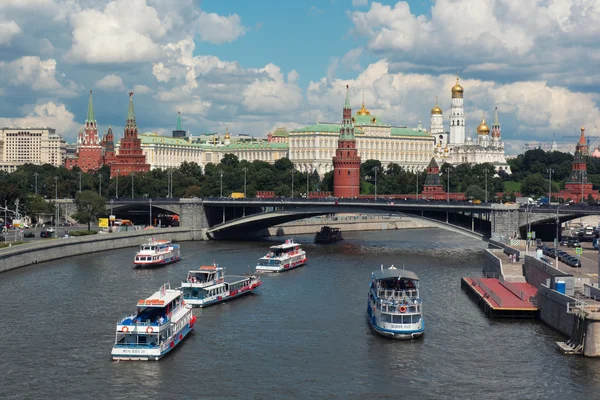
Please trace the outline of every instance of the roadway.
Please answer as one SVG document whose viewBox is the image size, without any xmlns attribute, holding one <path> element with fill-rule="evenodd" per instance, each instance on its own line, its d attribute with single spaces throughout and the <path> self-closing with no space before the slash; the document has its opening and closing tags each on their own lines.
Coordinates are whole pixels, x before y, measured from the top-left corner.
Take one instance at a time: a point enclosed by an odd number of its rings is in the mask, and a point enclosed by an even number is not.
<svg viewBox="0 0 600 400">
<path fill-rule="evenodd" d="M 0 236 L 4 236 L 4 241 L 0 238 L 0 242 L 15 242 L 15 234 L 16 236 L 16 241 L 23 242 L 32 242 L 46 239 L 41 238 L 40 234 L 43 230 L 47 230 L 51 226 L 45 226 L 47 227 L 36 227 L 25 229 L 20 230 L 16 230 L 11 229 L 6 233 L 0 233 Z M 70 231 L 79 230 L 87 230 L 87 225 L 76 225 L 68 227 L 60 226 L 58 228 L 58 235 L 55 234 L 55 237 L 60 237 L 64 236 L 66 230 L 72 230 Z M 32 232 L 36 235 L 31 238 L 27 238 L 22 235 L 27 232 Z M 52 226 L 53 230 L 56 227 Z"/>
</svg>

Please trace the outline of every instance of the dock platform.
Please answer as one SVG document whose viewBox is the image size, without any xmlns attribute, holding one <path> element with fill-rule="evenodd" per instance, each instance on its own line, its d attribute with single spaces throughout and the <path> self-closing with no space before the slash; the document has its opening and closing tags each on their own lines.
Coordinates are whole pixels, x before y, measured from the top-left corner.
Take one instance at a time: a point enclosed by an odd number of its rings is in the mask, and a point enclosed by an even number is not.
<svg viewBox="0 0 600 400">
<path fill-rule="evenodd" d="M 480 307 L 489 318 L 536 318 L 538 314 L 538 309 L 532 301 L 538 289 L 527 283 L 515 282 L 507 282 L 497 278 L 471 278 L 465 277 L 461 279 L 461 287 Z"/>
</svg>

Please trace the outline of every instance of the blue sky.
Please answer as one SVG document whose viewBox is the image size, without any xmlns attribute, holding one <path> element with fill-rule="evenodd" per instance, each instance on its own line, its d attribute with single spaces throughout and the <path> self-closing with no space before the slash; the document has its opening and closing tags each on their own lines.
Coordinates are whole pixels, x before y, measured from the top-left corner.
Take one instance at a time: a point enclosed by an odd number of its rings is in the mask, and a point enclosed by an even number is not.
<svg viewBox="0 0 600 400">
<path fill-rule="evenodd" d="M 169 133 L 175 124 L 177 112 L 181 110 L 184 128 L 193 133 L 224 131 L 262 136 L 280 126 L 291 129 L 319 121 L 339 121 L 345 85 L 350 85 L 352 106 L 359 109 L 364 88 L 366 106 L 381 120 L 390 124 L 414 127 L 421 121 L 426 128 L 437 96 L 447 124 L 451 88 L 458 74 L 465 89 L 467 132 L 474 133 L 483 113 L 490 120 L 495 106 L 499 109 L 504 139 L 510 154 L 520 152 L 525 142 L 550 142 L 555 133 L 567 150 L 573 143 L 561 136 L 576 135 L 582 124 L 595 136 L 600 126 L 599 92 L 600 3 L 596 0 L 438 0 L 380 1 L 356 0 L 284 1 L 202 0 L 2 0 L 0 10 L 0 125 L 51 125 L 71 143 L 85 118 L 89 89 L 93 89 L 97 122 L 102 131 L 110 125 L 120 138 L 127 111 L 128 92 L 133 89 L 139 130 Z"/>
</svg>

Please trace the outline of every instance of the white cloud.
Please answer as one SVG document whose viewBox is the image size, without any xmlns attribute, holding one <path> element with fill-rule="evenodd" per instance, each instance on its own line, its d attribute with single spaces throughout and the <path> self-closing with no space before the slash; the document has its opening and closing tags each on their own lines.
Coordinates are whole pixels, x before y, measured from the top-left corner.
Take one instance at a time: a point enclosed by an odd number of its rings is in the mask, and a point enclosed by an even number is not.
<svg viewBox="0 0 600 400">
<path fill-rule="evenodd" d="M 70 19 L 73 30 L 73 44 L 66 57 L 72 61 L 93 64 L 101 64 L 139 62 L 155 60 L 160 54 L 160 46 L 154 41 L 166 34 L 165 21 L 161 21 L 155 8 L 148 6 L 145 0 L 115 0 L 108 3 L 102 12 L 94 9 L 86 9 L 74 14 Z"/>
<path fill-rule="evenodd" d="M 350 14 L 354 27 L 353 32 L 368 39 L 368 47 L 373 51 L 386 53 L 391 57 L 416 59 L 426 63 L 438 63 L 445 59 L 445 63 L 502 62 L 512 60 L 514 64 L 548 64 L 548 56 L 560 59 L 565 57 L 559 49 L 578 45 L 598 47 L 597 37 L 600 32 L 600 3 L 596 0 L 555 0 L 518 2 L 511 0 L 437 0 L 431 8 L 431 17 L 412 14 L 408 2 L 398 1 L 393 7 L 373 2 L 368 12 L 355 11 Z"/>
<path fill-rule="evenodd" d="M 67 81 L 67 87 L 65 87 L 58 82 L 56 78 L 57 69 L 56 68 L 57 63 L 55 59 L 42 60 L 36 56 L 26 56 L 8 63 L 4 63 L 0 62 L 0 83 L 3 82 L 11 86 L 27 86 L 36 91 L 52 92 L 54 94 L 61 96 L 71 96 L 75 95 L 76 86 L 72 81 Z"/>
<path fill-rule="evenodd" d="M 136 86 L 135 84 L 132 90 L 132 91 L 137 94 L 144 94 L 151 93 L 153 90 L 149 87 L 150 86 L 137 84 Z"/>
<path fill-rule="evenodd" d="M 266 72 L 267 76 L 255 79 L 255 81 L 246 87 L 243 93 L 243 103 L 249 111 L 253 112 L 270 114 L 276 112 L 291 111 L 298 108 L 304 100 L 300 89 L 297 85 L 298 74 L 293 70 L 294 74 L 290 73 L 294 81 L 285 82 L 283 75 L 279 67 L 273 64 L 268 64 L 262 71 Z"/>
<path fill-rule="evenodd" d="M 216 44 L 221 44 L 231 42 L 244 35 L 246 30 L 242 24 L 239 15 L 233 14 L 226 16 L 222 16 L 215 13 L 209 13 L 202 11 L 198 21 L 198 29 L 201 40 Z"/>
<path fill-rule="evenodd" d="M 578 127 L 583 124 L 589 128 L 589 132 L 600 129 L 600 110 L 596 103 L 596 95 L 568 90 L 564 87 L 552 86 L 544 81 L 518 82 L 503 84 L 488 80 L 466 79 L 460 81 L 465 90 L 465 113 L 468 131 L 474 132 L 481 119 L 482 111 L 486 112 L 486 119 L 490 120 L 495 105 L 499 109 L 501 121 L 505 127 L 503 134 L 506 140 L 524 136 L 549 141 L 555 132 Z M 429 113 L 435 102 L 435 97 L 439 95 L 439 105 L 443 109 L 446 123 L 451 97 L 450 89 L 455 82 L 454 75 L 443 75 L 435 76 L 424 74 L 389 72 L 389 64 L 385 59 L 370 65 L 355 78 L 348 80 L 336 79 L 330 82 L 325 78 L 309 84 L 307 96 L 310 105 L 324 112 L 328 120 L 338 121 L 343 102 L 346 84 L 350 85 L 351 103 L 354 109 L 362 103 L 362 84 L 365 88 L 365 103 L 367 108 L 383 122 L 393 124 L 415 126 L 420 119 L 428 130 Z"/>
<path fill-rule="evenodd" d="M 7 46 L 11 44 L 12 38 L 16 35 L 22 31 L 20 27 L 15 21 L 9 20 L 11 21 L 0 21 L 0 46 Z"/>
<path fill-rule="evenodd" d="M 115 91 L 122 90 L 125 88 L 123 80 L 121 77 L 113 74 L 110 74 L 95 82 L 95 86 L 103 90 L 108 91 Z"/>
<path fill-rule="evenodd" d="M 77 124 L 74 120 L 74 114 L 68 110 L 64 104 L 50 101 L 43 104 L 39 104 L 32 106 L 27 106 L 33 110 L 24 117 L 6 118 L 0 118 L 0 126 L 7 126 L 32 127 L 48 127 L 55 128 L 59 134 L 64 136 L 69 135 L 73 136 L 76 130 Z"/>
</svg>

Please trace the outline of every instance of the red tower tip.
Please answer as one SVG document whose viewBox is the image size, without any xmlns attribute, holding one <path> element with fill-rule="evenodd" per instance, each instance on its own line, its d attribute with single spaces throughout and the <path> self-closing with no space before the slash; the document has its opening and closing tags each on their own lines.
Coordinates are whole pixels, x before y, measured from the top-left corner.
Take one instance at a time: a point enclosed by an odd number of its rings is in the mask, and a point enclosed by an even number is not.
<svg viewBox="0 0 600 400">
<path fill-rule="evenodd" d="M 131 91 L 130 93 L 129 91 L 129 95 L 130 97 L 135 93 Z"/>
</svg>

